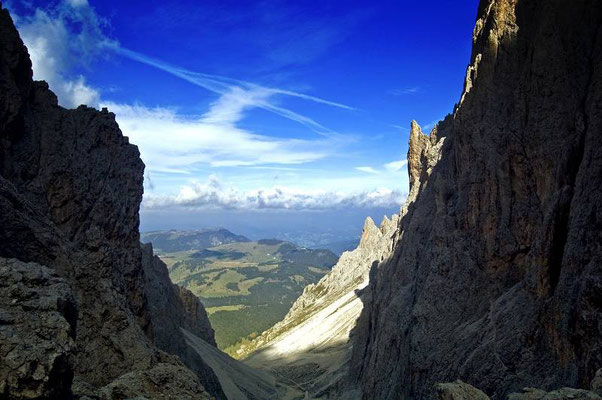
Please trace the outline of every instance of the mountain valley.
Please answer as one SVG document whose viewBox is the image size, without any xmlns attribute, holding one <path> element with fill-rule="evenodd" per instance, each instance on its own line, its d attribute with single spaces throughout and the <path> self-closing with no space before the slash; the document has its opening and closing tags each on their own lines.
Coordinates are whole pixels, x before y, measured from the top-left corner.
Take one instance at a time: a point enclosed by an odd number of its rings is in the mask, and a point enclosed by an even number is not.
<svg viewBox="0 0 602 400">
<path fill-rule="evenodd" d="M 495 400 L 602 400 L 602 2 L 595 0 L 480 0 L 463 91 L 452 112 L 426 132 L 413 120 L 408 130 L 407 173 L 410 191 L 398 214 L 386 215 L 379 224 L 366 217 L 358 244 L 328 232 L 304 235 L 305 243 L 329 243 L 334 250 L 315 249 L 276 239 L 252 240 L 223 228 L 140 232 L 140 211 L 147 178 L 140 151 L 121 130 L 112 111 L 84 106 L 64 109 L 46 82 L 33 80 L 32 59 L 36 49 L 26 47 L 8 10 L 0 4 L 0 399 L 96 400 L 153 399 L 288 400 L 312 399 Z M 199 184 L 178 197 L 178 206 L 199 207 L 197 195 L 208 188 Z M 237 97 L 246 107 L 253 99 L 266 108 L 286 113 L 265 100 L 278 89 L 264 89 L 262 98 Z M 387 168 L 357 167 L 374 179 Z M 254 85 L 229 78 L 241 92 Z M 59 3 L 70 10 L 88 2 Z M 216 79 L 213 75 L 196 74 L 193 78 Z M 253 195 L 242 199 L 252 205 Z"/>
<path fill-rule="evenodd" d="M 208 313 L 219 348 L 236 357 L 238 348 L 245 342 L 260 334 L 283 318 L 306 285 L 315 283 L 328 273 L 339 257 L 327 250 L 301 248 L 291 243 L 273 239 L 251 241 L 243 236 L 235 235 L 224 229 L 185 232 L 173 231 L 142 233 L 141 242 L 152 242 L 155 252 L 167 266 L 171 280 L 176 284 L 189 290 L 200 298 Z"/>
</svg>

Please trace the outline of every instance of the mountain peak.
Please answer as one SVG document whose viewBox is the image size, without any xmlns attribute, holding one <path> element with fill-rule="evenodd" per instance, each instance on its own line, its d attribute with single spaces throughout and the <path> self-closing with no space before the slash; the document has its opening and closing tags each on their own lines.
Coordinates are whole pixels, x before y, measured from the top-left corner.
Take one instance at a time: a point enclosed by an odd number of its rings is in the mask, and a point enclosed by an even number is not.
<svg viewBox="0 0 602 400">
<path fill-rule="evenodd" d="M 367 217 L 364 224 L 359 244 L 360 247 L 370 246 L 374 241 L 379 239 L 382 235 L 381 231 L 375 224 L 371 217 Z"/>
</svg>

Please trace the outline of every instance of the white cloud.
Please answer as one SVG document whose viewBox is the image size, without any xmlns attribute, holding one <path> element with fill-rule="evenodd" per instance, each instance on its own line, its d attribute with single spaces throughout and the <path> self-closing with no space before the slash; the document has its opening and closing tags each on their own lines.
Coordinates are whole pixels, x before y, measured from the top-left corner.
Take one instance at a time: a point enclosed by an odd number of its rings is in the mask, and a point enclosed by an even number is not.
<svg viewBox="0 0 602 400">
<path fill-rule="evenodd" d="M 168 172 L 191 173 L 202 164 L 207 164 L 213 167 L 240 166 L 250 166 L 270 164 L 301 164 L 321 159 L 331 154 L 338 146 L 337 140 L 324 138 L 309 140 L 290 138 L 278 138 L 254 133 L 237 127 L 235 123 L 243 117 L 243 110 L 248 107 L 248 99 L 261 94 L 234 91 L 221 96 L 204 115 L 197 119 L 180 117 L 174 110 L 163 108 L 148 108 L 138 105 L 128 105 L 109 103 L 104 105 L 116 114 L 117 120 L 124 134 L 138 145 L 148 170 L 154 172 Z"/>
<path fill-rule="evenodd" d="M 60 104 L 66 107 L 75 107 L 81 104 L 85 104 L 93 106 L 97 105 L 100 98 L 99 92 L 87 84 L 85 79 L 82 75 L 70 76 L 75 66 L 85 66 L 92 60 L 101 55 L 101 49 L 112 42 L 102 33 L 102 21 L 88 4 L 86 0 L 65 0 L 53 9 L 36 9 L 32 15 L 26 16 L 17 16 L 16 21 L 21 37 L 28 49 L 32 62 L 34 74 L 34 79 L 47 81 L 50 87 L 57 95 Z"/>
<path fill-rule="evenodd" d="M 59 89 L 62 98 L 68 101 L 67 107 L 74 107 L 82 104 L 92 106 L 97 105 L 100 101 L 100 95 L 97 90 L 87 85 L 84 76 L 80 75 L 74 80 L 68 80 L 63 82 Z"/>
<path fill-rule="evenodd" d="M 351 109 L 351 107 L 312 96 L 282 89 L 265 87 L 240 80 L 189 71 L 120 47 L 116 41 L 109 40 L 102 32 L 103 22 L 85 0 L 62 0 L 55 8 L 38 9 L 31 15 L 19 18 L 19 30 L 31 54 L 35 78 L 45 80 L 57 95 L 62 106 L 73 107 L 83 104 L 94 106 L 104 105 L 116 113 L 122 130 L 139 146 L 148 170 L 155 171 L 189 173 L 201 163 L 217 166 L 251 166 L 263 164 L 301 164 L 321 159 L 332 152 L 341 137 L 310 118 L 274 104 L 274 96 L 294 97 L 342 109 Z M 219 95 L 208 111 L 197 119 L 179 116 L 176 111 L 164 108 L 149 108 L 141 105 L 115 104 L 101 98 L 99 91 L 88 85 L 82 75 L 69 76 L 72 69 L 87 63 L 108 50 L 115 51 L 122 55 L 168 72 Z M 321 139 L 307 140 L 291 138 L 276 138 L 240 129 L 236 125 L 251 108 L 261 108 L 302 124 L 325 137 Z"/>
<path fill-rule="evenodd" d="M 88 6 L 88 1 L 86 0 L 68 0 L 68 3 L 73 7 L 77 7 Z"/>
<path fill-rule="evenodd" d="M 403 167 L 407 165 L 407 160 L 398 160 L 400 161 L 395 161 L 385 164 L 384 165 L 385 169 L 386 169 L 393 172 L 401 170 Z"/>
<path fill-rule="evenodd" d="M 379 171 L 378 171 L 372 167 L 368 166 L 358 166 L 360 167 L 355 167 L 356 170 L 367 173 L 374 174 L 378 174 L 381 172 Z"/>
<path fill-rule="evenodd" d="M 382 169 L 377 169 L 373 167 L 369 166 L 363 166 L 355 167 L 356 170 L 367 173 L 377 175 L 387 171 L 390 172 L 398 172 L 407 164 L 407 160 L 400 160 L 398 161 L 394 161 L 387 163 L 383 165 L 384 170 Z"/>
<path fill-rule="evenodd" d="M 408 95 L 415 94 L 421 92 L 421 88 L 418 86 L 414 86 L 412 87 L 408 87 L 400 89 L 392 89 L 388 91 L 389 94 L 397 96 L 404 95 Z"/>
<path fill-rule="evenodd" d="M 421 128 L 424 133 L 427 134 L 440 122 L 444 119 L 442 118 L 435 120 L 422 126 Z"/>
<path fill-rule="evenodd" d="M 147 209 L 157 209 L 175 207 L 182 207 L 200 209 L 238 209 L 247 210 L 270 209 L 310 210 L 345 208 L 361 208 L 394 207 L 400 206 L 405 197 L 399 192 L 384 188 L 369 191 L 357 192 L 346 192 L 315 190 L 304 190 L 288 187 L 280 187 L 262 188 L 244 191 L 222 184 L 216 176 L 211 175 L 205 183 L 196 182 L 182 187 L 177 195 L 171 196 L 146 196 L 142 206 Z"/>
<path fill-rule="evenodd" d="M 325 181 L 322 172 L 308 178 L 306 167 L 296 180 L 289 178 L 278 187 L 258 188 L 266 182 L 263 176 L 253 183 L 238 181 L 244 186 L 244 190 L 222 185 L 214 176 L 205 183 L 193 183 L 183 186 L 176 196 L 159 195 L 166 192 L 163 185 L 171 186 L 172 190 L 183 182 L 183 176 L 194 177 L 204 167 L 246 167 L 245 171 L 255 168 L 269 168 L 292 172 L 292 166 L 324 159 L 337 153 L 349 140 L 309 117 L 282 106 L 278 101 L 282 98 L 296 98 L 348 111 L 354 109 L 349 106 L 302 93 L 259 85 L 249 82 L 186 70 L 120 47 L 116 41 L 109 40 L 103 32 L 103 22 L 85 0 L 61 0 L 55 8 L 38 9 L 31 15 L 17 17 L 19 31 L 30 52 L 36 79 L 46 80 L 57 95 L 62 106 L 73 107 L 83 104 L 94 106 L 106 106 L 115 113 L 122 132 L 138 145 L 147 168 L 146 183 L 149 189 L 157 188 L 159 194 L 145 194 L 144 206 L 148 208 L 167 207 L 208 207 L 244 209 L 317 209 L 347 207 L 388 207 L 401 205 L 403 194 L 384 188 L 365 191 L 357 189 L 374 186 L 395 187 L 399 183 L 387 177 L 382 168 L 357 167 L 357 170 L 371 174 Z M 98 90 L 91 86 L 78 71 L 108 50 L 160 69 L 218 95 L 207 111 L 194 118 L 178 114 L 177 110 L 164 107 L 152 108 L 137 104 L 117 104 L 102 98 Z M 239 123 L 251 109 L 265 110 L 303 125 L 321 136 L 312 135 L 312 139 L 274 137 L 240 128 Z M 296 187 L 298 182 L 314 186 L 301 188 Z M 171 173 L 187 174 L 175 178 Z M 154 172 L 159 176 L 151 181 Z M 333 192 L 332 187 L 341 189 Z"/>
</svg>

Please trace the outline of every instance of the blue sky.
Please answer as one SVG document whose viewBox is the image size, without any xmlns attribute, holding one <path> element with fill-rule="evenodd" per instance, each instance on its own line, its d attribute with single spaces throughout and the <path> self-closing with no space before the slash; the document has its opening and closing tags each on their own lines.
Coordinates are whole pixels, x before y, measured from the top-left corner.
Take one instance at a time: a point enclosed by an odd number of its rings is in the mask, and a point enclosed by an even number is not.
<svg viewBox="0 0 602 400">
<path fill-rule="evenodd" d="M 185 221 L 200 228 L 209 221 L 228 227 L 238 212 L 252 215 L 256 210 L 258 223 L 272 212 L 332 221 L 349 212 L 359 216 L 397 210 L 406 196 L 408 182 L 405 161 L 410 120 L 415 119 L 427 129 L 451 111 L 461 92 L 478 1 L 321 1 L 121 1 L 67 0 L 49 2 L 5 1 L 32 56 L 35 78 L 47 80 L 63 106 L 72 107 L 82 103 L 114 111 L 124 133 L 139 146 L 146 168 L 142 229 L 167 228 Z"/>
</svg>

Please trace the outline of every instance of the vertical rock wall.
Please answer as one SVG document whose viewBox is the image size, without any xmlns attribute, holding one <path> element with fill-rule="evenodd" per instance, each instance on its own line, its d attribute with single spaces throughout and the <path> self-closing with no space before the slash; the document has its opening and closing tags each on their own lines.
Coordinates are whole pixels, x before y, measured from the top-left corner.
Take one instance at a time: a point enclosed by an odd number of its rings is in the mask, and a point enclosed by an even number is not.
<svg viewBox="0 0 602 400">
<path fill-rule="evenodd" d="M 214 345 L 213 334 L 202 305 L 170 283 L 165 264 L 153 260 L 152 249 L 146 251 L 144 264 L 139 239 L 139 208 L 142 197 L 144 167 L 137 148 L 122 135 L 112 113 L 81 106 L 74 110 L 62 109 L 45 82 L 32 82 L 31 61 L 7 11 L 0 6 L 0 255 L 0 272 L 9 280 L 0 284 L 0 398 L 67 397 L 72 394 L 119 398 L 141 395 L 157 398 L 207 398 L 208 394 L 199 381 L 215 396 L 223 398 L 223 392 L 213 373 L 186 344 L 179 328 L 188 329 Z M 167 337 L 161 329 L 167 319 L 177 336 Z M 170 301 L 156 307 L 162 294 Z M 30 322 L 36 315 L 44 321 L 37 325 Z M 181 358 L 171 357 L 158 349 L 170 351 Z M 196 374 L 186 369 L 181 361 L 189 364 Z"/>
<path fill-rule="evenodd" d="M 355 330 L 352 383 L 360 386 L 365 398 L 425 398 L 433 395 L 434 383 L 462 379 L 496 399 L 529 385 L 548 390 L 564 386 L 586 388 L 602 362 L 602 29 L 602 3 L 594 0 L 481 0 L 474 35 L 471 62 L 467 72 L 465 90 L 456 109 L 427 138 L 413 124 L 408 159 L 412 187 L 392 256 L 373 271 L 367 304 Z"/>
</svg>

